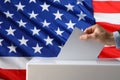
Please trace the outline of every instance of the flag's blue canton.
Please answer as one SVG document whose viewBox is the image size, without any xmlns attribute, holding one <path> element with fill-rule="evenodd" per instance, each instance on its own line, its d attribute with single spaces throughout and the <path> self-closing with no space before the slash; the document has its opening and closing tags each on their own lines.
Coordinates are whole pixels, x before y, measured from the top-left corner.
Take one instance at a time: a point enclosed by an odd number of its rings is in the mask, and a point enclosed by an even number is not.
<svg viewBox="0 0 120 80">
<path fill-rule="evenodd" d="M 92 1 L 90 0 L 0 0 L 0 56 L 17 56 L 21 57 L 22 56 L 28 56 L 28 57 L 32 56 L 36 56 L 53 57 L 57 56 L 62 46 L 63 46 L 70 35 L 74 28 L 74 27 L 78 27 L 82 30 L 91 25 L 94 24 L 93 12 L 92 7 Z"/>
</svg>

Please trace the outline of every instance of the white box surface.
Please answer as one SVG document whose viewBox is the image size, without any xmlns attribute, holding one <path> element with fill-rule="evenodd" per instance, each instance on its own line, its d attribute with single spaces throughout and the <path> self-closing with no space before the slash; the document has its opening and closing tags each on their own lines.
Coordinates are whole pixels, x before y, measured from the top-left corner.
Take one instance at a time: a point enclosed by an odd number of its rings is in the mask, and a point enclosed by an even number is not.
<svg viewBox="0 0 120 80">
<path fill-rule="evenodd" d="M 27 80 L 120 80 L 120 62 L 116 61 L 101 61 L 91 60 L 87 61 L 83 60 L 85 61 L 79 60 L 53 60 L 47 59 L 48 60 L 41 59 L 43 60 L 39 59 L 34 60 L 34 59 L 28 63 L 27 66 Z"/>
</svg>

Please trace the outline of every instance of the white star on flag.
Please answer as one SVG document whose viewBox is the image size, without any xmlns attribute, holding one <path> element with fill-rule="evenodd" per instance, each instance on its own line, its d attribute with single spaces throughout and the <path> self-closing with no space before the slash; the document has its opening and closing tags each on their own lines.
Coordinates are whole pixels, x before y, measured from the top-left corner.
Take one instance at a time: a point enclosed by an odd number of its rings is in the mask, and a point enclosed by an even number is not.
<svg viewBox="0 0 120 80">
<path fill-rule="evenodd" d="M 75 23 L 72 23 L 71 19 L 68 24 L 67 22 L 66 24 L 69 30 L 71 27 L 71 29 L 75 29 L 74 28 Z"/>
<path fill-rule="evenodd" d="M 79 4 L 83 5 L 84 0 L 77 0 L 77 4 Z"/>
<path fill-rule="evenodd" d="M 39 14 L 35 14 L 33 10 L 32 13 L 29 13 L 30 17 L 30 19 L 33 18 L 37 19 L 36 18 L 36 16 Z"/>
<path fill-rule="evenodd" d="M 7 33 L 7 35 L 13 35 L 14 37 L 14 31 L 16 31 L 16 29 L 12 29 L 10 25 L 9 29 L 6 29 Z"/>
<path fill-rule="evenodd" d="M 14 5 L 17 7 L 17 11 L 20 10 L 24 11 L 23 10 L 23 7 L 24 9 L 25 5 L 22 5 L 20 1 L 18 5 Z"/>
<path fill-rule="evenodd" d="M 79 30 L 84 31 L 82 28 Z"/>
<path fill-rule="evenodd" d="M 44 47 L 40 47 L 37 43 L 36 46 L 37 47 L 31 47 L 34 49 L 34 53 L 38 53 L 36 52 L 41 53 L 41 49 Z"/>
<path fill-rule="evenodd" d="M 48 9 L 50 5 L 49 5 L 45 3 L 43 5 L 39 5 L 42 7 L 42 11 L 47 10 L 45 11 L 49 11 L 49 9 Z"/>
<path fill-rule="evenodd" d="M 58 33 L 56 34 L 62 36 L 62 33 L 65 31 L 61 31 L 58 26 L 58 29 L 54 32 Z"/>
<path fill-rule="evenodd" d="M 61 49 L 64 47 L 62 46 L 57 46 Z"/>
<path fill-rule="evenodd" d="M 43 27 L 47 27 L 51 24 L 49 23 L 48 23 L 45 19 L 43 23 L 42 21 Z"/>
<path fill-rule="evenodd" d="M 29 3 L 33 2 L 36 3 L 36 0 L 29 0 Z"/>
<path fill-rule="evenodd" d="M 35 26 L 33 30 L 32 28 L 31 30 L 33 33 L 33 35 L 36 35 L 34 34 L 39 35 L 39 33 L 40 29 L 37 29 Z"/>
<path fill-rule="evenodd" d="M 2 43 L 3 39 L 0 39 L 0 46 L 2 46 Z"/>
<path fill-rule="evenodd" d="M 23 22 L 22 19 L 19 21 L 16 22 L 19 24 L 19 27 L 25 27 L 26 23 L 27 22 Z"/>
<path fill-rule="evenodd" d="M 55 15 L 55 20 L 58 19 L 62 20 L 61 19 L 63 18 L 60 18 L 64 15 L 60 13 L 58 9 L 57 12 L 58 13 L 53 13 L 54 17 Z"/>
<path fill-rule="evenodd" d="M 25 36 L 22 36 L 22 39 L 19 39 L 20 43 L 20 45 L 24 45 L 27 46 L 27 44 L 28 40 L 23 37 Z"/>
<path fill-rule="evenodd" d="M 78 19 L 79 21 L 83 19 L 84 21 L 85 19 L 86 16 L 88 16 L 81 11 L 80 14 L 76 15 L 80 18 Z"/>
<path fill-rule="evenodd" d="M 60 2 L 60 0 L 54 0 L 54 2 Z"/>
<path fill-rule="evenodd" d="M 4 3 L 5 3 L 9 2 L 10 4 L 11 0 L 5 0 Z"/>
<path fill-rule="evenodd" d="M 1 25 L 3 22 L 0 22 Z"/>
<path fill-rule="evenodd" d="M 75 7 L 69 3 L 68 5 L 65 5 L 67 9 L 67 11 L 71 11 L 69 10 L 73 11 L 73 7 Z"/>
<path fill-rule="evenodd" d="M 12 43 L 12 45 L 7 47 L 10 49 L 9 52 L 9 53 L 14 52 L 16 53 L 16 45 L 15 47 Z"/>
<path fill-rule="evenodd" d="M 46 45 L 50 45 L 48 44 L 53 45 L 52 41 L 54 40 L 48 36 L 47 39 L 43 39 L 46 41 Z"/>
<path fill-rule="evenodd" d="M 8 11 L 3 13 L 5 14 L 7 18 L 10 17 L 11 19 L 14 14 L 12 14 Z"/>
</svg>

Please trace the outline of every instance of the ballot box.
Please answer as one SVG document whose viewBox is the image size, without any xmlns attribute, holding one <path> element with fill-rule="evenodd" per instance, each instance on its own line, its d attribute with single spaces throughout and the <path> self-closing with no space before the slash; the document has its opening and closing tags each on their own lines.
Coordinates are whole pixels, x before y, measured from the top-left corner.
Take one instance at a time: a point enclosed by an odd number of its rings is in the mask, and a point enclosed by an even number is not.
<svg viewBox="0 0 120 80">
<path fill-rule="evenodd" d="M 76 28 L 73 32 L 72 34 L 66 43 L 57 57 L 53 58 L 47 58 L 37 57 L 33 58 L 30 62 L 28 62 L 26 66 L 27 72 L 26 76 L 27 80 L 120 80 L 120 64 L 119 60 L 109 59 L 98 59 L 97 57 L 102 49 L 104 45 L 98 42 L 92 40 L 86 41 L 81 41 L 79 38 L 80 35 L 85 33 Z"/>
<path fill-rule="evenodd" d="M 25 80 L 120 80 L 120 62 L 115 60 L 64 60 L 48 59 L 41 59 L 35 58 L 33 59 L 28 63 L 26 67 L 27 69 L 27 79 Z"/>
</svg>

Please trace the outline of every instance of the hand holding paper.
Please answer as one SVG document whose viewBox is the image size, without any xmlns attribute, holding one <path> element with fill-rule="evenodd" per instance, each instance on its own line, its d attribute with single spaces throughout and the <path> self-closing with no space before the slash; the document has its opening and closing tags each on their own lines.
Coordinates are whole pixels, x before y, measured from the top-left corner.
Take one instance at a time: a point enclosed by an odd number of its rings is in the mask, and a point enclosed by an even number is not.
<svg viewBox="0 0 120 80">
<path fill-rule="evenodd" d="M 85 60 L 83 59 L 89 59 L 87 60 L 92 59 L 97 59 L 97 57 L 102 49 L 104 45 L 100 43 L 95 41 L 96 40 L 91 40 L 83 41 L 85 40 L 80 40 L 79 36 L 83 34 L 83 31 L 81 31 L 77 28 L 75 28 L 75 29 L 69 38 L 65 45 L 62 49 L 59 55 L 58 54 L 58 59 L 63 59 L 61 60 L 66 59 L 77 60 L 81 59 Z"/>
</svg>

